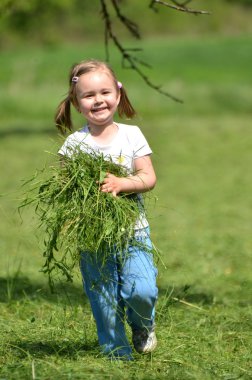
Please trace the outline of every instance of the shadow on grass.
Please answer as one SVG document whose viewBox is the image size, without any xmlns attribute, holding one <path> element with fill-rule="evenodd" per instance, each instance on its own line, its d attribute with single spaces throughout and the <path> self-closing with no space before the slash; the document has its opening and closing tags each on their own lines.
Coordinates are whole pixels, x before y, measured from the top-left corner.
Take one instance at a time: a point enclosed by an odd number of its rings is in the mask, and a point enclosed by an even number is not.
<svg viewBox="0 0 252 380">
<path fill-rule="evenodd" d="M 7 303 L 28 298 L 32 300 L 40 299 L 44 299 L 49 302 L 56 303 L 62 303 L 66 304 L 66 302 L 72 305 L 86 303 L 87 299 L 84 293 L 82 286 L 74 283 L 66 282 L 56 282 L 53 294 L 46 283 L 40 283 L 18 274 L 13 274 L 15 275 L 4 277 L 0 277 L 0 302 Z M 179 306 L 181 301 L 203 306 L 204 305 L 212 305 L 214 302 L 214 295 L 210 293 L 200 292 L 195 290 L 193 285 L 183 285 L 185 286 L 177 287 L 167 286 L 166 288 L 162 287 L 159 287 L 159 298 L 168 306 L 172 305 Z"/>
<path fill-rule="evenodd" d="M 224 305 L 231 302 L 239 307 L 247 307 L 252 305 L 252 291 L 251 293 L 252 286 L 252 282 L 246 281 L 247 282 L 242 281 L 241 284 L 240 290 L 235 290 L 229 287 L 226 288 L 225 293 L 220 298 L 219 294 L 214 294 L 209 291 L 201 291 L 194 284 L 190 285 L 186 285 L 179 287 L 173 287 L 168 285 L 165 289 L 164 287 L 159 288 L 159 298 L 162 304 L 165 308 L 170 306 L 177 307 L 188 304 L 190 306 L 198 308 L 210 306 L 215 305 Z"/>
<path fill-rule="evenodd" d="M 97 355 L 99 347 L 98 341 L 83 343 L 83 341 L 79 341 L 64 342 L 66 341 L 58 342 L 53 341 L 49 342 L 40 342 L 18 341 L 12 341 L 9 345 L 9 347 L 14 354 L 20 359 L 25 358 L 30 355 L 36 358 L 42 358 L 55 355 L 56 356 L 65 357 L 74 359 L 78 357 L 78 356 L 82 356 L 86 353 L 95 352 Z"/>
<path fill-rule="evenodd" d="M 55 286 L 54 293 L 52 293 L 48 286 L 44 283 L 39 283 L 24 276 L 18 276 L 15 275 L 4 278 L 5 277 L 0 277 L 0 302 L 7 303 L 28 298 L 32 300 L 39 300 L 44 299 L 49 302 L 56 303 L 67 303 L 73 305 L 86 303 L 86 299 L 87 300 L 81 285 L 77 285 L 73 283 L 62 282 L 58 282 Z"/>
<path fill-rule="evenodd" d="M 173 306 L 178 306 L 182 303 L 188 303 L 198 305 L 198 306 L 211 305 L 214 303 L 214 295 L 210 293 L 201 292 L 194 289 L 193 285 L 183 285 L 185 286 L 177 287 L 167 286 L 167 288 L 159 288 L 159 297 L 164 299 L 166 306 L 175 305 Z"/>
</svg>

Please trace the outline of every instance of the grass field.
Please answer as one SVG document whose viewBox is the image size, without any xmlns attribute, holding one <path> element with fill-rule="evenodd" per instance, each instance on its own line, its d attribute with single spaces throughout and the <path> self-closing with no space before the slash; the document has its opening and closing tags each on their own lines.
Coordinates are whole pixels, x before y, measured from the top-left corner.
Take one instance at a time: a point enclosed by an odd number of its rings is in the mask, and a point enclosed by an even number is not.
<svg viewBox="0 0 252 380">
<path fill-rule="evenodd" d="M 161 252 L 164 264 L 159 263 L 159 299 L 157 307 L 157 323 L 158 349 L 150 356 L 136 356 L 133 363 L 110 362 L 99 354 L 94 322 L 78 276 L 73 284 L 59 282 L 56 293 L 50 294 L 46 279 L 39 271 L 43 262 L 41 255 L 43 236 L 35 229 L 36 220 L 32 209 L 24 211 L 22 223 L 17 211 L 22 193 L 21 183 L 51 159 L 46 151 L 56 152 L 61 142 L 52 122 L 54 110 L 66 91 L 67 73 L 72 63 L 87 57 L 105 58 L 101 46 L 87 45 L 40 49 L 11 50 L 3 52 L 0 57 L 2 90 L 0 94 L 0 160 L 1 164 L 0 201 L 1 216 L 0 223 L 0 322 L 1 332 L 0 379 L 142 379 L 198 380 L 219 379 L 228 380 L 252 378 L 252 283 L 251 274 L 252 138 L 251 120 L 252 78 L 251 74 L 252 54 L 252 37 L 233 37 L 145 41 L 142 57 L 153 63 L 153 70 L 147 71 L 155 83 L 162 83 L 165 89 L 184 100 L 183 104 L 175 103 L 146 87 L 134 72 L 120 68 L 120 58 L 112 52 L 112 61 L 139 114 L 134 123 L 141 127 L 154 151 L 153 158 L 158 177 L 158 184 L 153 193 L 158 199 L 156 203 L 151 202 L 149 212 L 153 240 Z M 77 128 L 81 120 L 76 116 Z"/>
</svg>

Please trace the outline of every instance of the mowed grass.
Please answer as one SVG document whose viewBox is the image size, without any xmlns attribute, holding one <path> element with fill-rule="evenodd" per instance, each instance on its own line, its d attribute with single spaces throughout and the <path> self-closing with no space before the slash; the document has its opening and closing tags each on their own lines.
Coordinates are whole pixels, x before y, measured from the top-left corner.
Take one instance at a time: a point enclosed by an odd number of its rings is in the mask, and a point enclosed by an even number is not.
<svg viewBox="0 0 252 380">
<path fill-rule="evenodd" d="M 51 49 L 37 49 L 3 52 L 1 56 L 1 82 L 4 89 L 0 95 L 1 108 L 0 145 L 1 174 L 0 267 L 0 318 L 1 332 L 0 379 L 11 379 L 205 379 L 252 379 L 251 353 L 252 345 L 251 215 L 252 197 L 251 155 L 252 143 L 251 116 L 252 81 L 251 72 L 252 54 L 250 37 L 218 38 L 205 38 L 201 40 L 182 39 L 145 41 L 142 56 L 153 64 L 153 70 L 146 71 L 156 83 L 162 83 L 165 89 L 184 100 L 184 104 L 175 103 L 146 87 L 134 72 L 120 68 L 120 60 L 116 52 L 111 54 L 112 62 L 140 115 L 133 123 L 140 125 L 154 151 L 153 158 L 158 177 L 158 184 L 153 193 L 158 201 L 150 200 L 149 215 L 154 243 L 161 251 L 163 263 L 159 262 L 159 296 L 156 319 L 159 344 L 157 350 L 150 356 L 136 356 L 133 363 L 111 362 L 99 354 L 94 322 L 77 272 L 74 284 L 59 282 L 54 294 L 50 293 L 46 279 L 39 271 L 42 264 L 43 235 L 37 228 L 33 209 L 26 210 L 20 219 L 17 210 L 22 194 L 21 183 L 51 160 L 46 151 L 56 152 L 62 140 L 54 129 L 52 121 L 55 108 L 66 92 L 68 69 L 73 62 L 90 57 L 104 58 L 102 46 L 68 46 Z M 77 127 L 82 121 L 76 116 Z"/>
</svg>

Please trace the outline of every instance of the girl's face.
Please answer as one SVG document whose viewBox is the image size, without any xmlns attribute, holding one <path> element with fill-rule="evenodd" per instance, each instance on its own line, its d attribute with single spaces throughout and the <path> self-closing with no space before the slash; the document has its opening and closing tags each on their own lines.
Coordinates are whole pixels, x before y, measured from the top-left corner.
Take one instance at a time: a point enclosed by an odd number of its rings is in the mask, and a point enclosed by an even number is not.
<svg viewBox="0 0 252 380">
<path fill-rule="evenodd" d="M 114 81 L 108 72 L 104 70 L 98 70 L 81 75 L 76 85 L 77 98 L 78 104 L 78 110 L 84 115 L 88 122 L 89 126 L 106 126 L 113 123 L 113 118 L 120 100 L 120 93 L 115 87 Z"/>
</svg>

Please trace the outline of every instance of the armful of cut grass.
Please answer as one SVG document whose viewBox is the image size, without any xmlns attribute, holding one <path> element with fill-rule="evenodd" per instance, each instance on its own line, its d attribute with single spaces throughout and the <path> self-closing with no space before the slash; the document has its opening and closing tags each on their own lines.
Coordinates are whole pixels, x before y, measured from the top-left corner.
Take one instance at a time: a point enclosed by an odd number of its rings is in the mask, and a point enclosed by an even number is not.
<svg viewBox="0 0 252 380">
<path fill-rule="evenodd" d="M 94 151 L 84 152 L 76 148 L 70 157 L 64 157 L 64 164 L 49 167 L 46 171 L 47 179 L 40 178 L 41 171 L 31 181 L 31 188 L 21 206 L 22 207 L 33 203 L 39 220 L 39 227 L 44 229 L 45 234 L 43 254 L 45 258 L 45 262 L 42 271 L 49 275 L 49 282 L 52 287 L 55 276 L 59 274 L 64 276 L 68 281 L 72 281 L 74 269 L 79 263 L 81 253 L 100 255 L 101 263 L 105 263 L 114 248 L 121 252 L 126 252 L 129 241 L 133 244 L 140 245 L 134 238 L 134 229 L 136 222 L 141 216 L 144 211 L 142 201 L 139 206 L 139 198 L 137 194 L 120 193 L 120 196 L 115 197 L 110 193 L 100 191 L 100 182 L 104 182 L 105 174 L 109 172 L 119 178 L 127 177 L 131 174 L 123 166 L 115 164 L 112 160 Z"/>
</svg>

